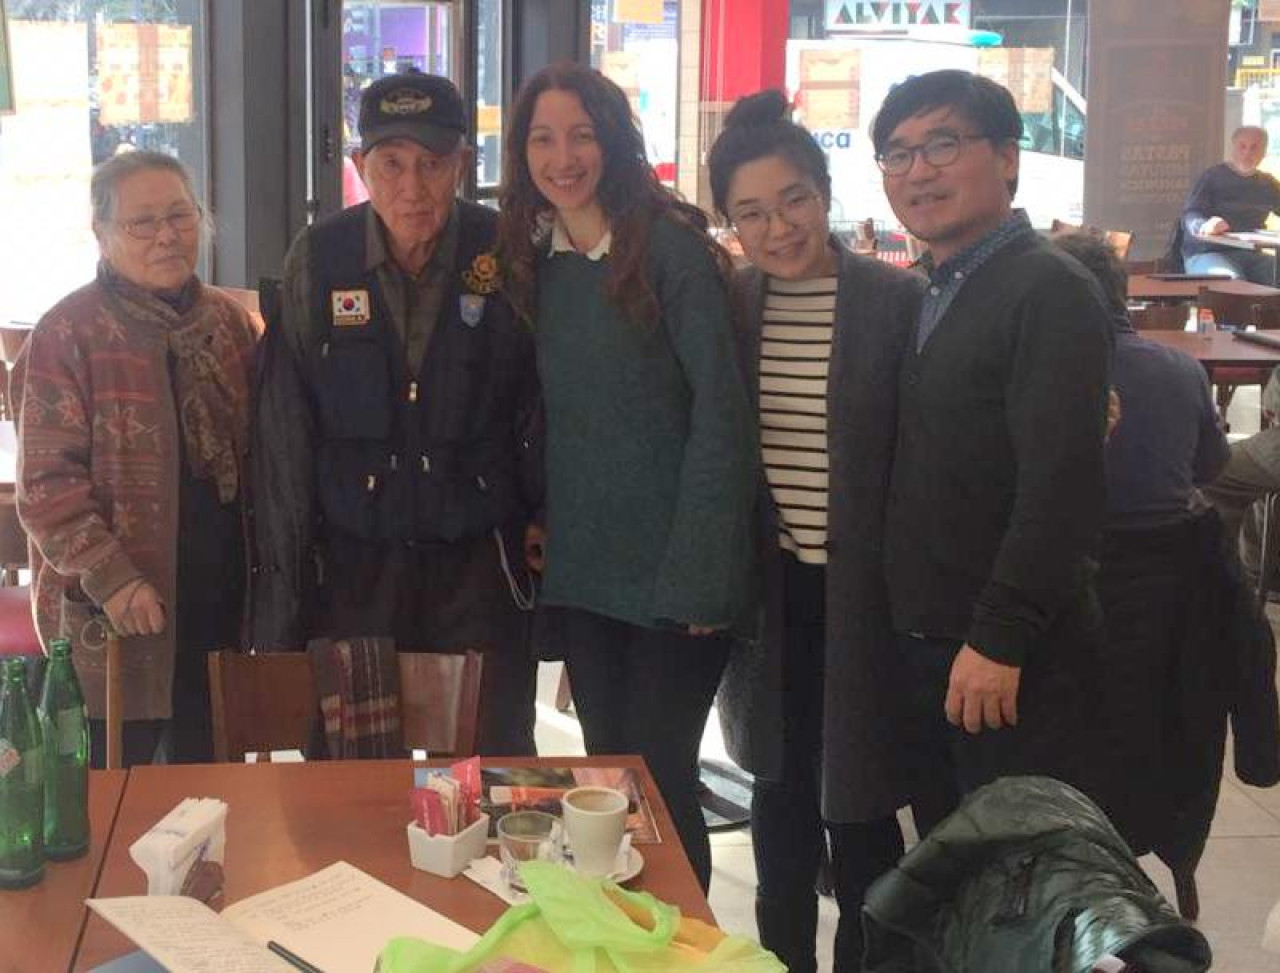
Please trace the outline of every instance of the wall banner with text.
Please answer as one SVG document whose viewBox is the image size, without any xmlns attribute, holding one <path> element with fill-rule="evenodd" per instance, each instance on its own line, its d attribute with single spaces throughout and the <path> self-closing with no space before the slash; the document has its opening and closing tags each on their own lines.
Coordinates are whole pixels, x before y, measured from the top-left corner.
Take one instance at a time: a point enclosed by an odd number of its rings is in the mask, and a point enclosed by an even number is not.
<svg viewBox="0 0 1280 973">
<path fill-rule="evenodd" d="M 1163 255 L 1192 183 L 1207 167 L 1223 160 L 1223 126 L 1230 0 L 1164 0 L 1159 18 L 1151 16 L 1148 0 L 1113 0 L 1089 6 L 1089 108 L 1085 169 L 1085 220 L 1092 226 L 1135 233 L 1133 259 L 1149 259 Z"/>
</svg>

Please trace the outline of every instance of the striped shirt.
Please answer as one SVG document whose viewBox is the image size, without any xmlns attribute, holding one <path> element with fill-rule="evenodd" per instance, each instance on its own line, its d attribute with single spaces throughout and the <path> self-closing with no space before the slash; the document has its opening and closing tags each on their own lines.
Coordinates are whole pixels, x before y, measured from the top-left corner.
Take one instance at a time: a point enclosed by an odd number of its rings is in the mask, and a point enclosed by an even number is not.
<svg viewBox="0 0 1280 973">
<path fill-rule="evenodd" d="M 827 560 L 828 458 L 827 449 L 827 383 L 838 278 L 832 276 L 800 281 L 769 279 L 765 302 L 759 367 L 761 440 L 766 476 L 778 515 L 780 546 L 807 564 L 824 565 Z"/>
</svg>

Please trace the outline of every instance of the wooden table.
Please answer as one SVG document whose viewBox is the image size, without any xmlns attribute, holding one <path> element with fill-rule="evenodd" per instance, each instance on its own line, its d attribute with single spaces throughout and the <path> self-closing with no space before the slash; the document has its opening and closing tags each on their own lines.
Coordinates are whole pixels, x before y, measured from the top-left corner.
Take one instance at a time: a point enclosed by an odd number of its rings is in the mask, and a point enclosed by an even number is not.
<svg viewBox="0 0 1280 973">
<path fill-rule="evenodd" d="M 1204 335 L 1182 331 L 1163 331 L 1146 330 L 1138 332 L 1144 339 L 1185 352 L 1207 369 L 1220 366 L 1251 366 L 1264 367 L 1280 364 L 1280 349 L 1236 339 L 1230 332 L 1216 332 L 1210 335 Z M 1265 333 L 1280 337 L 1280 331 L 1270 331 Z"/>
<path fill-rule="evenodd" d="M 45 878 L 30 890 L 0 891 L 0 973 L 16 973 L 34 971 L 62 971 L 70 968 L 87 914 L 82 902 L 93 893 L 127 779 L 127 771 L 91 771 L 89 796 L 90 809 L 91 847 L 87 854 L 70 862 L 47 864 Z"/>
<path fill-rule="evenodd" d="M 1178 302 L 1193 301 L 1197 299 L 1201 288 L 1210 286 L 1217 291 L 1256 297 L 1280 294 L 1280 288 L 1227 278 L 1209 279 L 1205 277 L 1167 280 L 1150 275 L 1134 274 L 1128 279 L 1128 296 L 1131 301 L 1156 302 Z"/>
<path fill-rule="evenodd" d="M 350 761 L 247 765 L 239 764 L 133 767 L 95 894 L 100 897 L 145 894 L 145 876 L 127 855 L 129 846 L 185 796 L 219 797 L 230 805 L 227 828 L 226 897 L 228 903 L 305 876 L 341 859 L 480 933 L 504 911 L 506 904 L 466 878 L 444 879 L 411 868 L 405 835 L 413 766 L 409 761 Z M 715 922 L 682 849 L 670 817 L 644 764 L 638 757 L 574 758 L 543 758 L 543 766 L 633 766 L 640 774 L 663 840 L 660 844 L 642 846 L 646 867 L 630 887 L 647 890 L 691 916 Z M 90 914 L 73 969 L 86 970 L 138 948 L 98 916 Z M 490 760 L 493 766 L 537 765 L 537 759 Z"/>
</svg>

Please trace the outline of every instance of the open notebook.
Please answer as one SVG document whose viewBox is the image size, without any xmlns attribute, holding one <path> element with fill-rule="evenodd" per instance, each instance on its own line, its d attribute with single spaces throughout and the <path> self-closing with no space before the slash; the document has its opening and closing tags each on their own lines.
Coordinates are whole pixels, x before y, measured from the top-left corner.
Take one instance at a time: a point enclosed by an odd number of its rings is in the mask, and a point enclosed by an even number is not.
<svg viewBox="0 0 1280 973">
<path fill-rule="evenodd" d="M 476 934 L 344 862 L 337 862 L 306 878 L 246 898 L 217 913 L 196 899 L 179 896 L 138 896 L 87 900 L 88 905 L 172 973 L 289 973 L 295 968 L 268 950 L 267 942 L 277 943 L 326 973 L 370 973 L 387 941 L 398 936 L 410 936 L 460 950 L 469 949 L 479 938 Z"/>
</svg>

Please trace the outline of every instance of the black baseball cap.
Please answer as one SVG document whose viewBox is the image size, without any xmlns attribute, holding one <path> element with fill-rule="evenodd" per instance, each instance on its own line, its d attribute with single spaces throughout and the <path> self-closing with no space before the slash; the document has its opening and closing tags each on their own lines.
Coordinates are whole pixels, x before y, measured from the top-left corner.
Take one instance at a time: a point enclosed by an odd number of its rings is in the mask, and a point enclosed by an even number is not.
<svg viewBox="0 0 1280 973">
<path fill-rule="evenodd" d="M 358 120 L 362 151 L 368 151 L 381 142 L 394 138 L 405 138 L 415 141 L 434 153 L 447 154 L 455 150 L 466 131 L 466 121 L 461 96 L 456 86 L 446 78 L 413 70 L 405 73 L 386 76 L 370 84 L 362 93 Z"/>
</svg>

